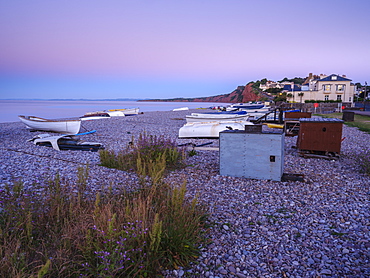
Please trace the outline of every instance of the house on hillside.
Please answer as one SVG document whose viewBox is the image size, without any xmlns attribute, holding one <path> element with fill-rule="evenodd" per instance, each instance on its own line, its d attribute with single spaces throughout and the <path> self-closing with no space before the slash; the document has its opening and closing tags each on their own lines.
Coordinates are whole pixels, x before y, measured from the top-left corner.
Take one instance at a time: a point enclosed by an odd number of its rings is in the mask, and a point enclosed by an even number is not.
<svg viewBox="0 0 370 278">
<path fill-rule="evenodd" d="M 288 81 L 280 82 L 268 81 L 264 84 L 261 83 L 259 87 L 262 91 L 266 91 L 267 89 L 274 88 L 279 88 L 283 89 L 284 87 L 284 86 L 293 84 L 293 82 Z"/>
<path fill-rule="evenodd" d="M 267 89 L 274 88 L 283 88 L 284 85 L 281 83 L 272 81 L 268 81 L 264 84 L 261 83 L 259 87 L 262 91 L 266 91 Z"/>
<path fill-rule="evenodd" d="M 356 89 L 355 85 L 350 82 L 353 80 L 346 78 L 345 74 L 341 76 L 334 74 L 328 76 L 326 75 L 314 76 L 313 77 L 312 73 L 302 85 L 299 91 L 291 90 L 289 94 L 287 92 L 287 101 L 301 102 L 305 102 L 306 100 L 310 100 L 331 101 L 329 100 L 353 103 Z"/>
</svg>

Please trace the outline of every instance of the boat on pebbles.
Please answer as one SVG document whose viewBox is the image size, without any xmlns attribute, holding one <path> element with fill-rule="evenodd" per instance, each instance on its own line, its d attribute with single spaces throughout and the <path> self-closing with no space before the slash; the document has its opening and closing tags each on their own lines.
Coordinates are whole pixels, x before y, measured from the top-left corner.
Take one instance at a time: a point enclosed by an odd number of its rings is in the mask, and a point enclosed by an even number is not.
<svg viewBox="0 0 370 278">
<path fill-rule="evenodd" d="M 245 130 L 245 125 L 255 125 L 251 122 L 247 121 L 216 121 L 212 122 L 199 122 L 187 123 L 179 129 L 179 139 L 192 138 L 219 138 L 219 132 L 226 130 Z"/>
<path fill-rule="evenodd" d="M 40 117 L 19 115 L 18 118 L 30 129 L 36 131 L 46 131 L 59 133 L 64 134 L 76 134 L 79 132 L 81 124 L 81 119 L 73 120 L 57 120 L 45 119 Z"/>
<path fill-rule="evenodd" d="M 266 107 L 265 106 L 264 103 L 258 102 L 250 102 L 246 103 L 237 103 L 230 105 L 231 106 L 226 109 L 231 110 L 239 109 L 242 110 L 261 109 Z"/>
<path fill-rule="evenodd" d="M 189 109 L 189 107 L 181 107 L 179 108 L 175 108 L 171 111 L 176 111 L 174 112 L 179 111 L 188 111 Z"/>
<path fill-rule="evenodd" d="M 126 108 L 122 109 L 110 109 L 103 112 L 105 112 L 109 114 L 111 116 L 127 116 L 138 115 L 139 113 L 139 108 Z"/>
<path fill-rule="evenodd" d="M 89 112 L 84 115 L 81 117 L 79 118 L 83 121 L 91 120 L 104 119 L 109 119 L 111 116 L 107 113 L 103 111 L 99 111 L 95 112 Z"/>
<path fill-rule="evenodd" d="M 219 112 L 197 113 L 191 113 L 191 115 L 187 115 L 185 116 L 187 123 L 202 122 L 209 122 L 230 121 L 243 121 L 241 120 L 247 121 L 249 116 L 246 111 L 228 112 L 223 111 Z"/>
</svg>

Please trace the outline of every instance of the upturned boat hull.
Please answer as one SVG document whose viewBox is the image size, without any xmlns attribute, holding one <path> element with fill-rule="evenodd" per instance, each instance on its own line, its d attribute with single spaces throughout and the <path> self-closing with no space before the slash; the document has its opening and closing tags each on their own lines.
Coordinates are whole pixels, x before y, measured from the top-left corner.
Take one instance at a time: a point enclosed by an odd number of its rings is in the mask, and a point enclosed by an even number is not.
<svg viewBox="0 0 370 278">
<path fill-rule="evenodd" d="M 180 108 L 176 108 L 171 111 L 186 111 L 190 109 L 187 107 L 182 107 Z"/>
<path fill-rule="evenodd" d="M 179 139 L 190 138 L 219 138 L 219 132 L 226 130 L 245 130 L 245 125 L 253 125 L 253 123 L 246 121 L 225 121 L 221 122 L 200 122 L 188 123 L 179 129 Z"/>
<path fill-rule="evenodd" d="M 91 142 L 87 142 L 77 139 L 77 136 L 69 135 L 55 136 L 51 136 L 48 134 L 40 134 L 29 140 L 38 146 L 44 146 L 51 147 L 56 150 L 60 151 L 61 150 L 77 150 L 97 152 L 101 149 L 104 149 L 104 147 L 101 143 Z"/>
<path fill-rule="evenodd" d="M 210 122 L 229 121 L 247 121 L 249 117 L 247 113 L 243 114 L 235 113 L 193 113 L 190 115 L 186 115 L 186 119 L 187 123 L 202 122 Z"/>
</svg>

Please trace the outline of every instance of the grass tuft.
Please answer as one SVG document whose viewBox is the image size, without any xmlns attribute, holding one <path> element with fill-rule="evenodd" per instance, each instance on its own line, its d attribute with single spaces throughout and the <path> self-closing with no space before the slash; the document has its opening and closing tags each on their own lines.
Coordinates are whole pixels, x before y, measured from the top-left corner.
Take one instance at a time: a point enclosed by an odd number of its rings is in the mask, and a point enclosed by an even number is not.
<svg viewBox="0 0 370 278">
<path fill-rule="evenodd" d="M 136 142 L 133 138 L 131 143 L 117 154 L 110 150 L 101 150 L 99 153 L 102 166 L 128 171 L 133 171 L 137 172 L 139 166 L 143 166 L 143 163 L 148 164 L 144 167 L 150 167 L 154 164 L 163 159 L 165 160 L 166 168 L 168 170 L 176 169 L 183 166 L 182 162 L 185 157 L 185 153 L 183 149 L 178 148 L 176 142 L 163 136 L 149 135 L 145 133 L 139 135 L 139 136 Z M 141 165 L 138 165 L 138 160 L 140 160 Z"/>
</svg>

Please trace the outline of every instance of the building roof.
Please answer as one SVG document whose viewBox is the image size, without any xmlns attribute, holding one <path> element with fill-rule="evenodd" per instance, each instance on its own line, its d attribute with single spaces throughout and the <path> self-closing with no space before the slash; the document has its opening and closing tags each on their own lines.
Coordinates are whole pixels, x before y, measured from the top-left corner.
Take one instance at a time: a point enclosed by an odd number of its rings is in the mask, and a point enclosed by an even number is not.
<svg viewBox="0 0 370 278">
<path fill-rule="evenodd" d="M 292 91 L 291 85 L 284 85 L 283 90 L 284 91 Z M 294 91 L 301 91 L 301 87 L 297 85 L 294 84 L 293 92 Z"/>
<path fill-rule="evenodd" d="M 320 81 L 352 81 L 352 80 L 335 74 L 331 74 L 333 75 L 330 75 L 324 78 L 317 80 Z"/>
</svg>

